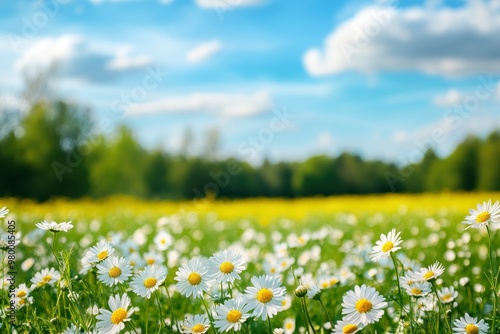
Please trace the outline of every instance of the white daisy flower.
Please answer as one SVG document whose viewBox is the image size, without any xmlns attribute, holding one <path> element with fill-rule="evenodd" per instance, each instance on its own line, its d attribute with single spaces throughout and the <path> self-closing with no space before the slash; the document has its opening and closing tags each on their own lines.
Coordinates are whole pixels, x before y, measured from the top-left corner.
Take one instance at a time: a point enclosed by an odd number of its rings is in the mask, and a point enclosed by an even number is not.
<svg viewBox="0 0 500 334">
<path fill-rule="evenodd" d="M 443 265 L 439 262 L 437 262 L 426 268 L 422 268 L 419 273 L 418 273 L 421 280 L 426 280 L 426 281 L 434 279 L 438 277 L 443 273 L 445 269 Z"/>
<path fill-rule="evenodd" d="M 130 277 L 132 268 L 128 260 L 122 257 L 120 258 L 113 256 L 109 257 L 96 266 L 98 271 L 98 279 L 103 283 L 108 286 L 112 286 L 116 284 L 120 284 L 126 281 Z"/>
<path fill-rule="evenodd" d="M 466 312 L 465 317 L 455 320 L 453 324 L 453 334 L 487 334 L 489 330 L 489 326 L 482 318 L 479 322 L 475 316 L 474 318 L 470 316 Z"/>
<path fill-rule="evenodd" d="M 246 269 L 245 262 L 241 254 L 237 253 L 228 250 L 224 250 L 216 253 L 208 260 L 208 275 L 215 281 L 224 283 L 231 282 L 231 283 L 240 278 L 240 273 Z"/>
<path fill-rule="evenodd" d="M 293 334 L 295 331 L 296 327 L 296 323 L 295 318 L 293 318 L 289 317 L 285 319 L 283 325 L 284 333 L 287 334 Z"/>
<path fill-rule="evenodd" d="M 400 281 L 402 287 L 406 289 L 406 288 L 410 287 L 416 282 L 422 281 L 423 280 L 420 274 L 421 273 L 416 273 L 410 270 L 406 272 L 407 273 L 403 276 L 401 276 Z"/>
<path fill-rule="evenodd" d="M 9 212 L 9 211 L 5 206 L 1 208 L 0 211 L 0 218 L 4 218 Z"/>
<path fill-rule="evenodd" d="M 100 241 L 98 244 L 90 248 L 87 252 L 84 257 L 87 262 L 90 263 L 96 263 L 106 259 L 107 258 L 114 253 L 114 249 L 110 243 L 106 241 Z M 83 263 L 83 258 L 82 261 Z"/>
<path fill-rule="evenodd" d="M 378 293 L 375 288 L 364 285 L 360 286 L 355 286 L 354 291 L 348 291 L 343 297 L 342 308 L 343 306 L 342 314 L 346 315 L 346 320 L 356 323 L 361 323 L 365 325 L 373 323 L 379 320 L 384 313 L 383 309 L 389 305 L 385 300 L 385 298 Z"/>
<path fill-rule="evenodd" d="M 32 277 L 31 281 L 34 285 L 38 287 L 42 287 L 48 284 L 49 285 L 54 286 L 54 285 L 60 278 L 60 273 L 56 270 L 53 268 L 49 268 L 51 269 L 42 269 L 41 272 L 37 272 L 33 278 Z"/>
<path fill-rule="evenodd" d="M 219 330 L 228 332 L 231 330 L 238 331 L 241 329 L 242 325 L 250 316 L 251 307 L 247 305 L 245 300 L 241 298 L 237 299 L 232 299 L 225 301 L 223 305 L 217 306 L 215 310 L 216 314 L 214 318 L 214 326 L 218 328 Z"/>
<path fill-rule="evenodd" d="M 354 323 L 350 321 L 347 320 L 343 319 L 338 321 L 335 326 L 333 332 L 335 334 L 353 334 L 358 332 L 365 327 L 364 326 L 364 325 L 360 323 Z"/>
<path fill-rule="evenodd" d="M 103 333 L 112 334 L 118 333 L 125 328 L 125 322 L 129 321 L 131 316 L 133 312 L 133 308 L 129 309 L 130 303 L 130 299 L 125 293 L 121 296 L 118 294 L 110 297 L 108 303 L 110 310 L 104 309 L 99 310 L 100 313 L 96 317 L 98 321 L 96 326 L 99 333 Z"/>
<path fill-rule="evenodd" d="M 426 295 L 431 292 L 431 284 L 427 281 L 414 281 L 411 285 L 406 283 L 401 283 L 402 286 L 409 295 L 416 297 L 421 297 Z"/>
<path fill-rule="evenodd" d="M 152 250 L 144 254 L 144 259 L 148 266 L 149 265 L 154 265 L 154 264 L 158 265 L 162 265 L 165 261 L 165 260 L 164 256 L 160 253 Z"/>
<path fill-rule="evenodd" d="M 249 306 L 253 309 L 252 315 L 256 317 L 261 317 L 262 320 L 266 320 L 268 317 L 271 318 L 282 310 L 282 302 L 285 298 L 286 291 L 284 287 L 281 286 L 281 280 L 277 277 L 263 275 L 258 277 L 254 276 L 251 280 L 253 286 L 246 288 L 244 297 L 247 301 Z"/>
<path fill-rule="evenodd" d="M 396 233 L 396 229 L 393 228 L 387 235 L 381 234 L 379 239 L 373 247 L 370 257 L 373 262 L 377 262 L 383 258 L 389 257 L 391 253 L 401 249 L 401 247 L 398 247 L 402 242 L 401 238 L 399 237 L 401 232 Z"/>
<path fill-rule="evenodd" d="M 292 305 L 292 299 L 290 295 L 285 295 L 284 300 L 283 298 L 281 305 L 282 303 L 282 311 L 288 310 Z"/>
<path fill-rule="evenodd" d="M 206 317 L 205 315 L 195 315 L 193 316 L 188 316 L 184 321 L 182 326 L 181 327 L 181 331 L 182 333 L 193 334 L 202 334 L 207 332 L 210 327 L 210 325 L 209 321 Z"/>
<path fill-rule="evenodd" d="M 498 200 L 492 205 L 490 200 L 487 202 L 483 202 L 483 204 L 477 204 L 477 210 L 473 209 L 469 210 L 470 215 L 465 217 L 465 221 L 461 223 L 469 225 L 464 229 L 466 230 L 470 228 L 479 228 L 484 226 L 488 226 L 489 223 L 496 223 L 500 216 L 500 204 Z"/>
<path fill-rule="evenodd" d="M 73 226 L 71 221 L 67 222 L 65 222 L 57 223 L 53 221 L 51 222 L 44 221 L 41 223 L 34 224 L 40 229 L 43 230 L 48 230 L 52 232 L 62 232 L 60 231 L 68 232 Z"/>
<path fill-rule="evenodd" d="M 70 326 L 65 329 L 62 333 L 63 334 L 79 334 L 81 333 L 80 328 L 77 327 L 73 324 L 70 325 Z"/>
<path fill-rule="evenodd" d="M 176 285 L 177 290 L 183 295 L 187 297 L 193 296 L 194 298 L 202 296 L 203 292 L 209 290 L 211 281 L 209 279 L 207 266 L 199 259 L 192 259 L 186 264 L 179 268 L 174 279 L 178 282 Z"/>
<path fill-rule="evenodd" d="M 168 272 L 167 268 L 163 266 L 154 265 L 152 266 L 148 266 L 142 271 L 134 277 L 130 285 L 135 293 L 142 297 L 149 299 L 152 293 L 157 290 L 166 278 Z"/>
<path fill-rule="evenodd" d="M 23 299 L 28 297 L 30 292 L 30 289 L 23 283 L 24 284 L 20 284 L 19 287 L 14 290 L 14 294 L 16 298 L 20 298 Z"/>
<path fill-rule="evenodd" d="M 445 287 L 438 291 L 438 295 L 440 300 L 443 304 L 451 303 L 452 302 L 457 298 L 458 294 L 457 290 L 456 292 L 453 286 L 449 287 Z"/>
<path fill-rule="evenodd" d="M 161 231 L 155 236 L 154 241 L 156 247 L 159 251 L 163 251 L 168 249 L 173 243 L 173 237 L 167 232 L 165 231 Z"/>
</svg>

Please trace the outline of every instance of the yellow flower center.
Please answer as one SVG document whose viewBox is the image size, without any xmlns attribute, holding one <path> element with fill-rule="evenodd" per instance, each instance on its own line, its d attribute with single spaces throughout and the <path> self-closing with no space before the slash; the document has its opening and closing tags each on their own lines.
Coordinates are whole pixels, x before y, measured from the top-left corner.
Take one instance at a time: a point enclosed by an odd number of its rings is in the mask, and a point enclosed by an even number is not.
<svg viewBox="0 0 500 334">
<path fill-rule="evenodd" d="M 369 312 L 372 308 L 372 302 L 369 301 L 369 300 L 362 298 L 357 301 L 355 306 L 356 310 L 360 313 L 365 313 Z"/>
<path fill-rule="evenodd" d="M 287 305 L 287 300 L 285 299 L 283 299 L 281 303 L 283 307 Z"/>
<path fill-rule="evenodd" d="M 347 334 L 356 333 L 354 332 L 358 329 L 357 325 L 353 324 L 348 324 L 342 328 L 342 330 L 344 334 Z"/>
<path fill-rule="evenodd" d="M 442 296 L 442 300 L 445 301 L 451 300 L 452 299 L 452 295 L 450 294 L 446 294 Z"/>
<path fill-rule="evenodd" d="M 479 333 L 479 329 L 476 325 L 472 324 L 467 324 L 467 326 L 465 328 L 465 332 L 468 334 L 477 334 Z"/>
<path fill-rule="evenodd" d="M 113 278 L 115 278 L 121 275 L 122 272 L 120 268 L 116 266 L 114 266 L 108 271 L 108 275 Z"/>
<path fill-rule="evenodd" d="M 25 305 L 26 301 L 26 299 L 22 298 L 24 299 L 21 299 L 18 301 L 19 305 Z"/>
<path fill-rule="evenodd" d="M 154 258 L 149 258 L 147 259 L 146 260 L 147 264 L 149 265 L 153 265 L 155 262 Z"/>
<path fill-rule="evenodd" d="M 149 289 L 155 286 L 157 282 L 157 279 L 153 277 L 150 277 L 144 280 L 144 286 Z"/>
<path fill-rule="evenodd" d="M 118 308 L 112 313 L 111 318 L 111 322 L 116 325 L 117 324 L 121 323 L 127 316 L 127 311 L 123 308 Z"/>
<path fill-rule="evenodd" d="M 48 283 L 52 278 L 52 275 L 48 274 L 50 275 L 47 275 L 42 278 L 42 283 L 41 281 L 39 285 L 44 285 Z"/>
<path fill-rule="evenodd" d="M 227 321 L 231 323 L 235 323 L 239 322 L 242 316 L 242 313 L 238 310 L 233 310 L 235 309 L 231 310 L 230 310 L 227 315 Z"/>
<path fill-rule="evenodd" d="M 321 286 L 324 290 L 325 289 L 329 287 L 329 283 L 325 281 L 324 280 L 321 284 Z"/>
<path fill-rule="evenodd" d="M 194 272 L 193 272 L 188 276 L 187 281 L 192 285 L 197 285 L 201 283 L 202 279 L 202 278 L 198 273 Z"/>
<path fill-rule="evenodd" d="M 415 295 L 419 295 L 422 294 L 422 290 L 417 288 L 413 288 L 411 291 L 411 293 Z"/>
<path fill-rule="evenodd" d="M 234 271 L 234 266 L 231 262 L 227 261 L 223 262 L 222 262 L 220 266 L 220 271 L 224 273 L 225 274 L 229 274 Z"/>
<path fill-rule="evenodd" d="M 427 280 L 428 279 L 432 278 L 435 274 L 433 271 L 430 271 L 426 272 L 423 276 L 423 278 Z"/>
<path fill-rule="evenodd" d="M 165 243 L 166 245 L 166 239 L 161 239 L 160 243 L 164 245 Z"/>
<path fill-rule="evenodd" d="M 99 252 L 97 255 L 98 260 L 103 260 L 107 258 L 109 254 L 107 250 L 102 250 L 104 251 Z"/>
<path fill-rule="evenodd" d="M 20 298 L 24 298 L 27 294 L 25 290 L 20 290 L 16 295 L 16 297 Z"/>
<path fill-rule="evenodd" d="M 197 333 L 201 333 L 205 331 L 205 326 L 202 324 L 197 324 L 192 327 L 191 331 Z"/>
<path fill-rule="evenodd" d="M 263 288 L 259 290 L 256 297 L 259 302 L 263 303 L 267 303 L 272 300 L 273 296 L 273 295 L 272 291 L 266 288 Z"/>
<path fill-rule="evenodd" d="M 476 217 L 476 222 L 480 223 L 484 223 L 488 221 L 490 218 L 491 217 L 489 212 L 480 212 Z"/>
<path fill-rule="evenodd" d="M 394 244 L 390 241 L 385 242 L 382 246 L 381 249 L 384 252 L 389 252 L 394 246 Z"/>
</svg>

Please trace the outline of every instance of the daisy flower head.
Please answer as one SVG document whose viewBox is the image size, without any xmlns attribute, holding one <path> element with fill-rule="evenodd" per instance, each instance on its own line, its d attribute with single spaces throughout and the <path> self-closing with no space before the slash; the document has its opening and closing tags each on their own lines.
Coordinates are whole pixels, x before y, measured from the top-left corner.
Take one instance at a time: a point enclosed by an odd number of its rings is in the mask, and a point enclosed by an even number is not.
<svg viewBox="0 0 500 334">
<path fill-rule="evenodd" d="M 218 328 L 219 330 L 228 332 L 231 330 L 238 331 L 241 329 L 242 325 L 251 315 L 251 308 L 242 297 L 237 299 L 231 299 L 224 302 L 224 304 L 217 306 L 215 310 L 216 314 L 214 318 L 214 326 Z"/>
<path fill-rule="evenodd" d="M 56 270 L 53 268 L 49 268 L 51 269 L 43 269 L 39 272 L 37 272 L 33 278 L 32 277 L 31 282 L 37 287 L 42 287 L 48 284 L 49 285 L 54 286 L 54 285 L 60 278 L 60 273 Z"/>
<path fill-rule="evenodd" d="M 476 317 L 469 316 L 466 312 L 465 316 L 455 320 L 453 324 L 453 328 L 454 334 L 484 334 L 488 333 L 489 326 L 482 318 L 479 322 Z"/>
<path fill-rule="evenodd" d="M 84 259 L 89 263 L 96 263 L 104 260 L 114 253 L 114 249 L 110 243 L 106 241 L 100 241 L 98 244 L 90 248 L 87 252 L 82 260 L 82 264 Z"/>
<path fill-rule="evenodd" d="M 163 251 L 168 249 L 173 243 L 173 238 L 168 232 L 164 231 L 161 231 L 155 236 L 154 241 L 156 247 L 159 251 Z"/>
<path fill-rule="evenodd" d="M 398 247 L 402 242 L 401 238 L 399 237 L 401 232 L 396 232 L 396 229 L 393 228 L 387 235 L 381 234 L 380 236 L 380 240 L 377 241 L 370 255 L 370 257 L 373 262 L 377 262 L 383 258 L 389 257 L 391 253 L 401 249 L 401 247 Z"/>
<path fill-rule="evenodd" d="M 295 331 L 296 327 L 296 323 L 295 318 L 293 318 L 289 317 L 285 319 L 283 325 L 284 333 L 287 334 L 293 334 Z"/>
<path fill-rule="evenodd" d="M 186 317 L 182 326 L 181 327 L 181 331 L 182 333 L 193 334 L 197 334 L 206 333 L 210 327 L 210 325 L 209 321 L 206 317 L 205 315 L 193 315 L 195 316 L 190 316 Z"/>
<path fill-rule="evenodd" d="M 427 281 L 417 281 L 410 284 L 412 285 L 406 284 L 402 284 L 403 287 L 410 296 L 418 297 L 422 297 L 426 295 L 431 292 L 431 284 Z"/>
<path fill-rule="evenodd" d="M 167 268 L 163 266 L 153 265 L 152 266 L 148 266 L 142 271 L 134 277 L 130 285 L 136 294 L 147 299 L 149 299 L 152 293 L 158 289 L 161 284 L 165 281 L 167 274 Z"/>
<path fill-rule="evenodd" d="M 251 280 L 253 286 L 246 288 L 244 296 L 253 311 L 252 315 L 256 317 L 261 317 L 262 321 L 275 316 L 278 312 L 282 310 L 282 302 L 285 298 L 286 291 L 284 287 L 281 286 L 281 281 L 278 277 L 263 275 L 258 277 L 254 276 Z"/>
<path fill-rule="evenodd" d="M 422 281 L 423 280 L 428 281 L 434 279 L 438 277 L 443 273 L 445 269 L 443 265 L 439 262 L 436 262 L 430 266 L 426 268 L 422 268 L 420 271 L 419 275 Z"/>
<path fill-rule="evenodd" d="M 457 298 L 458 294 L 457 290 L 456 292 L 453 286 L 450 287 L 445 287 L 439 291 L 438 290 L 438 294 L 440 301 L 444 304 L 450 303 L 452 302 Z"/>
<path fill-rule="evenodd" d="M 165 259 L 163 255 L 156 251 L 152 250 L 150 251 L 145 253 L 144 256 L 144 261 L 148 264 L 146 265 L 160 264 L 164 263 Z"/>
<path fill-rule="evenodd" d="M 194 298 L 201 297 L 204 291 L 208 291 L 210 288 L 211 282 L 208 275 L 208 269 L 206 265 L 202 260 L 198 259 L 191 259 L 188 263 L 179 268 L 174 279 L 177 281 L 176 286 L 177 290 L 183 295 L 188 298 L 192 296 Z"/>
<path fill-rule="evenodd" d="M 104 333 L 113 334 L 118 333 L 125 328 L 125 322 L 129 321 L 131 316 L 133 312 L 133 308 L 129 309 L 130 305 L 130 299 L 125 293 L 122 295 L 117 294 L 110 297 L 108 303 L 110 310 L 104 309 L 100 309 L 99 313 L 96 317 L 98 321 L 96 326 L 99 333 L 103 332 Z"/>
<path fill-rule="evenodd" d="M 470 209 L 469 211 L 470 215 L 465 217 L 465 220 L 461 223 L 468 225 L 465 229 L 466 230 L 470 228 L 479 228 L 484 226 L 488 226 L 489 223 L 496 223 L 500 216 L 500 204 L 498 200 L 492 205 L 490 201 L 477 204 L 477 209 Z"/>
<path fill-rule="evenodd" d="M 57 223 L 53 221 L 51 222 L 44 221 L 41 223 L 34 224 L 40 229 L 43 230 L 47 230 L 55 233 L 63 231 L 68 232 L 73 226 L 71 221 L 67 222 L 65 222 Z"/>
<path fill-rule="evenodd" d="M 240 273 L 247 268 L 245 262 L 241 254 L 233 252 L 229 250 L 223 250 L 214 254 L 208 261 L 208 275 L 213 279 L 219 282 L 228 283 L 226 282 L 231 282 L 231 283 L 240 278 Z"/>
<path fill-rule="evenodd" d="M 354 290 L 348 291 L 343 297 L 342 308 L 343 306 L 342 314 L 346 315 L 346 320 L 355 323 L 361 323 L 365 325 L 377 322 L 384 314 L 384 310 L 388 305 L 384 297 L 379 294 L 374 287 L 369 287 L 363 284 L 362 286 L 355 286 Z"/>
<path fill-rule="evenodd" d="M 335 326 L 333 330 L 333 334 L 353 334 L 358 332 L 365 327 L 364 326 L 364 325 L 360 323 L 356 323 L 348 320 L 344 319 L 338 321 Z"/>
<path fill-rule="evenodd" d="M 0 211 L 0 218 L 4 218 L 9 212 L 9 211 L 5 206 L 1 208 Z"/>
<path fill-rule="evenodd" d="M 112 286 L 116 284 L 120 284 L 126 281 L 130 277 L 132 268 L 128 260 L 122 257 L 120 258 L 113 256 L 108 258 L 96 265 L 98 272 L 98 279 L 103 283 L 108 286 Z"/>
</svg>

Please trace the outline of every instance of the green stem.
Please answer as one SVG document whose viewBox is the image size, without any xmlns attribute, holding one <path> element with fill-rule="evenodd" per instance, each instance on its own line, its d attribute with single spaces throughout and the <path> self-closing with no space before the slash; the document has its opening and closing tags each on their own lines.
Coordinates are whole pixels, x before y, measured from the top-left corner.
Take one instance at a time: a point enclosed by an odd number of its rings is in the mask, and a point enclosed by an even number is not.
<svg viewBox="0 0 500 334">
<path fill-rule="evenodd" d="M 497 293 L 498 281 L 498 273 L 497 273 L 493 270 L 494 266 L 493 252 L 491 242 L 491 238 L 490 231 L 488 226 L 486 226 L 487 233 L 488 237 L 489 251 L 490 264 L 491 278 L 493 293 L 494 295 L 493 300 L 493 304 L 492 327 L 492 333 L 496 333 L 496 321 L 497 307 L 498 297 Z"/>
<path fill-rule="evenodd" d="M 149 316 L 149 299 L 147 299 L 146 302 L 145 319 L 146 319 L 145 332 L 148 333 Z"/>
<path fill-rule="evenodd" d="M 400 304 L 400 321 L 404 320 L 403 319 L 403 299 L 401 290 L 400 283 L 398 268 L 396 260 L 394 256 L 393 252 L 390 252 L 390 255 L 393 262 L 397 280 L 398 292 Z"/>
<path fill-rule="evenodd" d="M 181 331 L 179 326 L 177 322 L 174 317 L 173 312 L 173 307 L 172 302 L 169 291 L 168 292 L 168 287 L 165 285 L 164 285 L 169 303 L 169 307 L 171 319 L 171 323 L 176 325 L 177 330 L 180 334 Z M 172 328 L 172 325 L 171 326 Z"/>
<path fill-rule="evenodd" d="M 272 322 L 271 324 L 271 319 L 272 318 L 268 317 L 268 321 L 270 332 L 272 334 L 273 333 Z"/>
<path fill-rule="evenodd" d="M 316 332 L 313 324 L 312 323 L 309 313 L 307 309 L 307 306 L 304 298 L 301 298 L 305 314 L 309 324 L 314 334 L 316 334 Z"/>
<path fill-rule="evenodd" d="M 164 318 L 163 320 L 162 309 L 161 304 L 159 298 L 159 289 L 156 293 L 155 291 L 156 300 L 158 304 L 158 307 L 160 319 L 159 332 L 161 332 L 162 327 Z"/>
<path fill-rule="evenodd" d="M 207 304 L 206 303 L 202 295 L 201 299 L 203 304 L 205 308 L 211 324 L 211 326 L 216 334 L 218 334 L 218 332 L 215 326 L 214 320 L 210 311 Z"/>
<path fill-rule="evenodd" d="M 452 333 L 452 330 L 446 314 L 446 311 L 443 311 L 443 307 L 438 294 L 437 289 L 435 285 L 434 280 L 432 280 L 431 283 L 435 296 L 436 296 L 440 315 L 443 314 L 449 333 Z M 438 324 L 439 324 L 440 317 L 439 315 Z"/>
<path fill-rule="evenodd" d="M 332 328 L 334 327 L 334 323 L 331 318 L 324 304 L 321 299 L 318 299 L 318 300 L 320 303 L 332 327 Z"/>
</svg>

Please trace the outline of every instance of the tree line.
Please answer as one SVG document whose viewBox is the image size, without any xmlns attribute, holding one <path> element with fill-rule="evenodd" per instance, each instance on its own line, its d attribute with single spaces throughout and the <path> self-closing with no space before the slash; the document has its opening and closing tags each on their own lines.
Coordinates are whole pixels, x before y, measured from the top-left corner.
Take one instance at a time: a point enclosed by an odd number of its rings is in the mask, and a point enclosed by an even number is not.
<svg viewBox="0 0 500 334">
<path fill-rule="evenodd" d="M 187 199 L 198 197 L 242 198 L 247 197 L 299 197 L 304 196 L 401 192 L 500 190 L 500 132 L 494 132 L 485 138 L 467 137 L 448 157 L 438 157 L 430 147 L 419 162 L 403 166 L 376 160 L 365 160 L 357 155 L 346 152 L 334 157 L 325 155 L 314 156 L 302 162 L 283 162 L 273 163 L 266 160 L 259 167 L 234 158 L 218 159 L 212 150 L 207 148 L 208 153 L 202 156 L 181 153 L 172 154 L 160 149 L 145 149 L 137 140 L 130 129 L 124 126 L 108 131 L 102 131 L 93 121 L 91 111 L 66 101 L 40 100 L 31 104 L 27 111 L 5 110 L 0 113 L 0 196 L 13 196 L 23 198 L 31 198 L 41 201 L 60 196 L 75 198 L 86 196 L 100 197 L 116 194 L 125 194 L 148 198 Z M 208 134 L 207 142 L 217 143 L 216 135 L 212 132 Z"/>
</svg>

